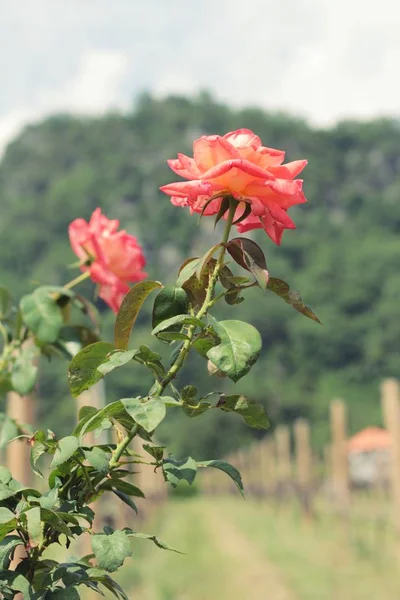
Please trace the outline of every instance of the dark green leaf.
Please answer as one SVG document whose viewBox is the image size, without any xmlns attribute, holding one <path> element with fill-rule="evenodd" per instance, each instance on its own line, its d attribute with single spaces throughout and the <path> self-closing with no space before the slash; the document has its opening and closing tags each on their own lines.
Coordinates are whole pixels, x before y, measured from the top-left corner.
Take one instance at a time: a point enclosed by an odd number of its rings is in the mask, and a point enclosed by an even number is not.
<svg viewBox="0 0 400 600">
<path fill-rule="evenodd" d="M 214 225 L 214 230 L 218 223 L 225 214 L 229 209 L 230 205 L 230 198 L 228 197 L 223 197 L 221 201 L 219 210 L 215 218 Z"/>
<path fill-rule="evenodd" d="M 114 351 L 115 347 L 111 344 L 106 342 L 97 342 L 86 347 L 76 354 L 70 363 L 68 375 L 68 382 L 71 394 L 76 397 L 102 379 L 103 375 L 98 369 L 99 366 L 108 362 L 110 353 Z"/>
<path fill-rule="evenodd" d="M 113 493 L 119 498 L 127 505 L 134 510 L 135 513 L 138 514 L 138 510 L 136 504 L 135 504 L 130 496 L 116 489 L 112 489 Z"/>
<path fill-rule="evenodd" d="M 136 321 L 139 312 L 146 298 L 154 289 L 162 287 L 161 283 L 154 281 L 143 281 L 133 286 L 125 297 L 118 312 L 115 325 L 114 334 L 114 343 L 117 348 L 125 350 L 128 348 L 129 341 L 132 329 Z"/>
<path fill-rule="evenodd" d="M 258 429 L 267 429 L 271 426 L 267 415 L 262 405 L 251 401 L 242 395 L 230 395 L 228 396 L 222 395 L 217 405 L 222 410 L 235 412 L 243 417 L 244 420 L 250 427 Z"/>
<path fill-rule="evenodd" d="M 54 591 L 47 592 L 46 597 L 52 600 L 79 600 L 80 595 L 75 586 L 70 586 L 66 588 L 60 588 Z"/>
<path fill-rule="evenodd" d="M 197 464 L 191 457 L 181 460 L 177 460 L 172 456 L 163 461 L 163 472 L 165 480 L 169 482 L 173 487 L 177 487 L 178 483 L 182 480 L 187 481 L 191 485 L 196 477 L 197 469 Z"/>
<path fill-rule="evenodd" d="M 147 452 L 158 461 L 162 460 L 164 452 L 165 446 L 151 446 L 147 444 L 143 444 L 143 449 Z"/>
<path fill-rule="evenodd" d="M 267 289 L 271 291 L 283 299 L 287 303 L 291 305 L 294 309 L 311 319 L 320 324 L 321 322 L 309 306 L 305 305 L 301 298 L 299 292 L 291 291 L 289 285 L 284 281 L 280 279 L 271 277 L 268 283 Z"/>
<path fill-rule="evenodd" d="M 109 572 L 113 572 L 123 564 L 124 560 L 132 554 L 131 545 L 129 540 L 125 533 L 117 530 L 109 535 L 105 534 L 96 534 L 91 537 L 92 548 L 99 567 L 103 568 Z"/>
<path fill-rule="evenodd" d="M 12 554 L 17 546 L 22 544 L 22 539 L 18 536 L 12 535 L 4 538 L 0 543 L 0 570 L 4 570 L 9 568 L 10 563 Z"/>
<path fill-rule="evenodd" d="M 220 343 L 212 348 L 207 352 L 207 356 L 214 365 L 234 381 L 236 382 L 248 372 L 256 361 L 260 353 L 262 344 L 261 337 L 258 331 L 251 325 L 247 323 L 233 320 L 221 321 L 219 322 L 210 317 L 213 328 L 220 339 Z"/>
<path fill-rule="evenodd" d="M 187 295 L 184 289 L 180 287 L 170 286 L 165 286 L 157 295 L 154 303 L 152 317 L 152 327 L 155 328 L 162 322 L 174 316 L 187 313 L 189 304 Z M 174 331 L 179 330 L 179 327 L 176 327 L 171 330 Z"/>
<path fill-rule="evenodd" d="M 198 467 L 210 467 L 218 469 L 226 473 L 234 482 L 242 496 L 244 496 L 244 491 L 242 479 L 239 471 L 235 467 L 224 461 L 218 460 L 213 460 L 209 461 L 203 461 L 197 463 Z"/>
</svg>

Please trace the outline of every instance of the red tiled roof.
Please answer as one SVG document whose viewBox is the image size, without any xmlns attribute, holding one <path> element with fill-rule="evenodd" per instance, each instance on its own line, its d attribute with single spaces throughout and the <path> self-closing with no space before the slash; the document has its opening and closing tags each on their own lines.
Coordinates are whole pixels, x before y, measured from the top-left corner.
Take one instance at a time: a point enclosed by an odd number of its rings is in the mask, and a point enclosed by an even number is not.
<svg viewBox="0 0 400 600">
<path fill-rule="evenodd" d="M 348 452 L 364 452 L 389 448 L 391 444 L 391 438 L 390 434 L 387 430 L 377 427 L 369 427 L 362 430 L 353 436 L 348 441 Z"/>
</svg>

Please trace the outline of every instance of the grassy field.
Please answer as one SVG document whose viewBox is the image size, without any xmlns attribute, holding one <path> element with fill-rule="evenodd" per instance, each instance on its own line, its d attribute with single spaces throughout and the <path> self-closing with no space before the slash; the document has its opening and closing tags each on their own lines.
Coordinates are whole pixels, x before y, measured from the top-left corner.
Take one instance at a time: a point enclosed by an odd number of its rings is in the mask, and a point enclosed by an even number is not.
<svg viewBox="0 0 400 600">
<path fill-rule="evenodd" d="M 186 553 L 181 555 L 157 549 L 148 542 L 136 541 L 134 560 L 130 561 L 119 579 L 130 591 L 129 597 L 144 600 L 206 600 L 219 599 L 240 600 L 394 600 L 400 598 L 400 558 L 396 559 L 396 547 L 391 529 L 384 514 L 368 518 L 368 512 L 361 501 L 350 522 L 344 523 L 327 511 L 321 508 L 317 522 L 304 521 L 295 506 L 282 508 L 262 502 L 246 501 L 233 497 L 220 498 L 199 498 L 169 502 L 142 529 L 156 534 L 165 542 Z"/>
</svg>

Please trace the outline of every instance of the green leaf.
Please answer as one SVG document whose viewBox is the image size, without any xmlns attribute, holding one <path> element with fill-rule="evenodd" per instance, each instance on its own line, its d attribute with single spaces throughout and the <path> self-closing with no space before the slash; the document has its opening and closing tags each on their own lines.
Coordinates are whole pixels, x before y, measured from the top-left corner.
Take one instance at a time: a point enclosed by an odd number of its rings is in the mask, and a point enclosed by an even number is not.
<svg viewBox="0 0 400 600">
<path fill-rule="evenodd" d="M 262 405 L 251 401 L 243 395 L 230 395 L 228 396 L 222 395 L 216 407 L 228 412 L 235 412 L 242 416 L 247 425 L 256 429 L 267 429 L 271 426 L 267 415 Z"/>
<path fill-rule="evenodd" d="M 188 312 L 189 303 L 187 295 L 184 289 L 180 287 L 170 286 L 165 286 L 157 295 L 154 303 L 152 317 L 152 327 L 155 328 L 162 322 L 177 315 L 184 314 Z"/>
<path fill-rule="evenodd" d="M 182 408 L 185 413 L 188 417 L 193 418 L 199 416 L 211 408 L 211 404 L 208 402 L 204 400 L 200 400 L 199 402 L 192 404 L 184 405 Z"/>
<path fill-rule="evenodd" d="M 14 571 L 0 571 L 0 584 L 6 581 L 8 585 L 12 590 L 16 592 L 20 592 L 24 600 L 36 600 L 36 596 L 31 586 L 26 578 L 21 574 Z"/>
<path fill-rule="evenodd" d="M 97 447 L 93 447 L 93 450 L 85 450 L 84 453 L 85 458 L 89 463 L 97 471 L 104 474 L 108 474 L 109 467 L 110 455 Z"/>
<path fill-rule="evenodd" d="M 22 346 L 12 366 L 11 377 L 11 382 L 13 389 L 21 395 L 26 395 L 32 391 L 36 382 L 37 370 L 37 366 L 35 362 L 40 353 L 39 347 L 31 346 Z"/>
<path fill-rule="evenodd" d="M 147 452 L 158 461 L 161 461 L 163 457 L 165 446 L 151 446 L 147 444 L 143 444 L 143 449 Z"/>
<path fill-rule="evenodd" d="M 126 411 L 145 431 L 149 432 L 154 430 L 159 425 L 166 415 L 166 407 L 161 397 L 147 397 L 143 399 L 139 398 L 130 398 L 122 399 L 121 401 Z"/>
<path fill-rule="evenodd" d="M 30 457 L 30 465 L 34 473 L 39 476 L 43 478 L 42 472 L 37 468 L 36 464 L 40 457 L 47 452 L 47 448 L 42 442 L 38 442 L 34 441 L 33 445 L 31 446 Z"/>
<path fill-rule="evenodd" d="M 162 332 L 157 335 L 158 339 L 168 342 L 179 341 L 185 341 L 189 339 L 187 335 L 179 331 L 175 332 L 167 331 L 169 332 Z"/>
<path fill-rule="evenodd" d="M 34 507 L 29 510 L 25 513 L 27 520 L 27 527 L 31 546 L 40 546 L 43 544 L 44 536 L 44 525 L 41 521 L 41 511 L 40 507 Z"/>
<path fill-rule="evenodd" d="M 151 535 L 138 532 L 133 532 L 130 528 L 125 528 L 124 530 L 127 536 L 135 538 L 148 540 L 153 541 L 154 544 L 161 549 L 172 551 L 179 554 L 185 554 L 169 546 L 158 539 L 155 535 Z"/>
<path fill-rule="evenodd" d="M 22 539 L 18 536 L 12 535 L 4 538 L 0 543 L 0 570 L 8 569 L 11 561 L 11 557 L 14 551 L 17 546 L 22 544 Z"/>
<path fill-rule="evenodd" d="M 134 349 L 132 350 L 122 351 L 118 350 L 114 351 L 108 356 L 108 360 L 97 367 L 98 371 L 104 375 L 105 375 L 122 366 L 130 362 L 133 358 L 138 352 L 138 350 Z"/>
<path fill-rule="evenodd" d="M 21 315 L 24 324 L 34 332 L 38 340 L 43 343 L 52 343 L 57 340 L 61 329 L 63 325 L 63 316 L 60 307 L 55 299 L 51 294 L 59 293 L 62 288 L 47 286 L 43 286 L 38 288 L 31 294 L 22 297 L 20 304 Z"/>
<path fill-rule="evenodd" d="M 207 332 L 208 333 L 201 334 L 194 340 L 193 346 L 196 350 L 202 357 L 208 359 L 207 354 L 209 350 L 219 344 L 220 339 L 216 336 L 214 336 Z"/>
<path fill-rule="evenodd" d="M 76 436 L 68 436 L 63 438 L 58 442 L 58 446 L 55 452 L 54 457 L 51 463 L 51 468 L 55 468 L 67 461 L 71 458 L 79 446 L 79 442 Z"/>
<path fill-rule="evenodd" d="M 12 307 L 12 299 L 11 295 L 7 289 L 3 287 L 0 287 L 0 320 L 6 319 L 9 315 Z"/>
<path fill-rule="evenodd" d="M 184 284 L 191 279 L 191 277 L 195 274 L 201 259 L 199 258 L 190 258 L 184 262 L 180 269 L 178 277 L 176 281 L 176 287 L 183 287 Z"/>
<path fill-rule="evenodd" d="M 177 280 L 176 285 L 183 288 L 187 293 L 193 305 L 198 306 L 202 304 L 206 295 L 206 290 L 208 283 L 210 269 L 214 270 L 216 262 L 214 258 L 210 258 L 207 265 L 204 269 L 204 274 L 203 278 L 200 282 L 196 275 L 196 271 L 200 263 L 201 259 L 198 258 L 194 259 L 190 259 L 182 266 L 181 271 Z"/>
<path fill-rule="evenodd" d="M 207 352 L 207 356 L 213 364 L 235 382 L 248 373 L 252 366 L 256 361 L 261 351 L 262 343 L 261 337 L 258 331 L 251 325 L 242 321 L 228 320 L 219 322 L 210 317 L 213 328 L 220 339 L 220 343 L 212 348 Z"/>
<path fill-rule="evenodd" d="M 110 353 L 114 351 L 115 347 L 111 344 L 106 342 L 97 342 L 86 347 L 76 354 L 70 364 L 68 374 L 68 383 L 71 394 L 75 397 L 79 396 L 82 392 L 88 389 L 103 378 L 103 374 L 98 369 L 99 366 L 108 362 Z"/>
<path fill-rule="evenodd" d="M 210 248 L 203 256 L 200 261 L 196 270 L 196 277 L 199 282 L 203 282 L 205 276 L 207 271 L 210 260 L 215 253 L 222 245 L 222 243 L 218 243 Z"/>
<path fill-rule="evenodd" d="M 171 456 L 169 458 L 164 460 L 162 465 L 164 477 L 173 487 L 177 487 L 179 481 L 183 480 L 187 481 L 191 485 L 196 477 L 197 469 L 197 464 L 191 457 L 181 460 L 177 460 Z"/>
<path fill-rule="evenodd" d="M 117 530 L 110 534 L 96 534 L 91 537 L 92 548 L 99 567 L 100 567 L 110 572 L 113 572 L 121 566 L 126 558 L 132 555 L 132 553 L 130 541 L 124 532 Z"/>
<path fill-rule="evenodd" d="M 212 460 L 210 461 L 203 461 L 197 463 L 198 467 L 210 467 L 218 469 L 222 471 L 228 475 L 234 482 L 242 496 L 244 497 L 244 491 L 242 479 L 239 471 L 235 467 L 224 461 L 218 460 Z"/>
<path fill-rule="evenodd" d="M 241 266 L 252 273 L 256 279 L 257 282 L 262 289 L 266 289 L 269 278 L 265 256 L 261 248 L 254 242 L 246 238 L 238 237 L 230 240 L 227 245 L 227 250 L 234 260 Z"/>
<path fill-rule="evenodd" d="M 134 510 L 135 513 L 138 514 L 138 510 L 136 505 L 133 501 L 130 496 L 116 489 L 112 489 L 113 493 L 127 505 Z"/>
<path fill-rule="evenodd" d="M 16 516 L 12 511 L 5 507 L 0 507 L 0 525 L 2 525 L 10 522 L 16 519 Z"/>
<path fill-rule="evenodd" d="M 72 536 L 72 532 L 61 517 L 59 516 L 57 512 L 45 508 L 41 508 L 41 520 L 68 537 Z"/>
<path fill-rule="evenodd" d="M 126 412 L 124 407 L 121 401 L 116 401 L 109 404 L 102 409 L 96 411 L 96 413 L 82 421 L 78 424 L 73 433 L 75 436 L 78 435 L 82 438 L 85 434 L 95 430 L 102 426 L 103 421 L 107 419 L 112 418 L 116 420 L 129 430 L 133 426 L 134 422 Z"/>
<path fill-rule="evenodd" d="M 133 286 L 124 298 L 117 315 L 114 332 L 114 343 L 117 348 L 125 350 L 128 348 L 129 341 L 132 329 L 136 321 L 139 312 L 146 298 L 154 289 L 162 287 L 161 283 L 154 281 L 143 281 Z"/>
<path fill-rule="evenodd" d="M 229 209 L 231 200 L 229 197 L 223 197 L 221 201 L 219 210 L 216 216 L 214 223 L 214 231 L 216 227 L 216 226 L 221 219 Z"/>
<path fill-rule="evenodd" d="M 305 305 L 301 298 L 299 292 L 291 291 L 289 285 L 284 281 L 280 279 L 271 277 L 268 283 L 267 289 L 271 291 L 283 299 L 287 303 L 291 305 L 294 309 L 311 319 L 320 324 L 322 323 L 309 306 Z"/>
<path fill-rule="evenodd" d="M 101 489 L 108 490 L 117 491 L 121 492 L 126 495 L 135 497 L 144 498 L 145 496 L 141 489 L 126 481 L 116 478 L 112 479 L 108 479 L 102 484 Z"/>
<path fill-rule="evenodd" d="M 4 448 L 9 442 L 15 438 L 20 435 L 20 430 L 16 422 L 5 414 L 0 414 L 0 448 Z"/>
<path fill-rule="evenodd" d="M 46 597 L 52 600 L 80 600 L 80 595 L 75 586 L 70 586 L 66 588 L 60 588 L 54 591 L 47 592 Z"/>
<path fill-rule="evenodd" d="M 160 323 L 157 327 L 153 329 L 152 334 L 156 336 L 160 333 L 168 329 L 172 326 L 177 325 L 183 326 L 184 325 L 195 325 L 203 329 L 205 325 L 201 320 L 189 315 L 181 314 L 166 320 Z"/>
</svg>

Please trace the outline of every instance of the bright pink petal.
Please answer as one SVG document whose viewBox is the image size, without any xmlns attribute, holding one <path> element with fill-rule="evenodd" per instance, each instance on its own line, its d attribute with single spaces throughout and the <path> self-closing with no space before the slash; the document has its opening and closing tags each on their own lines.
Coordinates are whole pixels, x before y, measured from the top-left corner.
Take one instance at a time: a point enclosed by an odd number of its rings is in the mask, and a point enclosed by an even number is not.
<svg viewBox="0 0 400 600">
<path fill-rule="evenodd" d="M 194 160 L 190 158 L 183 154 L 178 154 L 178 158 L 169 160 L 167 162 L 170 168 L 177 174 L 184 178 L 191 179 L 195 179 L 200 177 L 200 172 Z"/>
<path fill-rule="evenodd" d="M 184 198 L 186 197 L 193 198 L 201 194 L 212 194 L 212 187 L 210 183 L 196 180 L 192 181 L 187 181 L 168 184 L 159 188 L 166 194 L 171 196 Z"/>
<path fill-rule="evenodd" d="M 259 178 L 263 180 L 269 180 L 274 178 L 274 176 L 264 169 L 244 159 L 235 159 L 223 162 L 222 162 L 201 175 L 201 180 L 210 180 L 221 176 L 236 168 L 241 171 L 255 178 Z"/>
<path fill-rule="evenodd" d="M 276 166 L 271 166 L 270 170 L 277 178 L 284 179 L 292 179 L 295 177 L 304 169 L 308 162 L 307 160 L 299 160 L 288 163 L 284 165 Z"/>
</svg>

